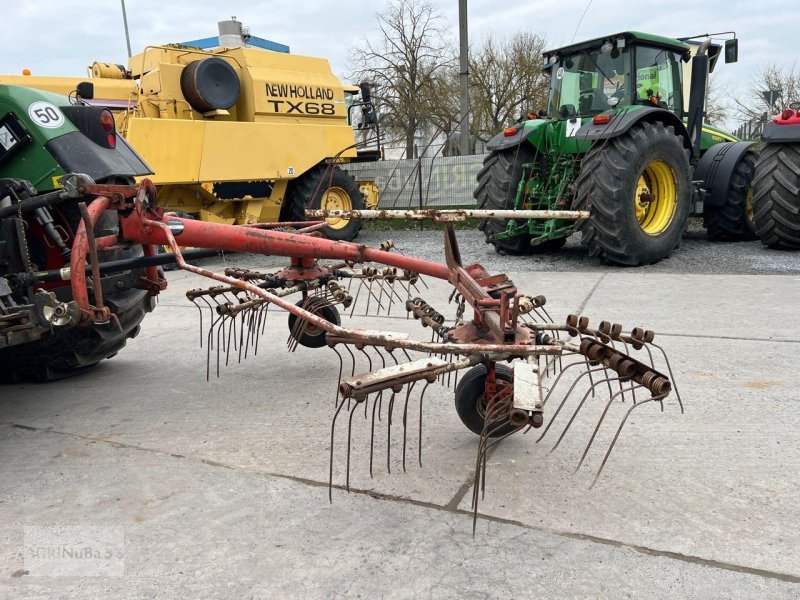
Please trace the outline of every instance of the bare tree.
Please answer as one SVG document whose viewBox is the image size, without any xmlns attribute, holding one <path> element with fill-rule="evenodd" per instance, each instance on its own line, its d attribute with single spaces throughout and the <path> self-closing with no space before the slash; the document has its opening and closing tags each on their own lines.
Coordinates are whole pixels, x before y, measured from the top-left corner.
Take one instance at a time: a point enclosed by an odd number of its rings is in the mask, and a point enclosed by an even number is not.
<svg viewBox="0 0 800 600">
<path fill-rule="evenodd" d="M 377 40 L 366 39 L 353 50 L 353 75 L 355 80 L 367 80 L 375 84 L 374 96 L 377 104 L 383 130 L 394 140 L 402 140 L 406 147 L 406 156 L 412 156 L 415 134 L 432 124 L 430 97 L 440 80 L 439 73 L 454 63 L 454 53 L 443 19 L 426 0 L 393 0 L 383 12 L 376 15 L 380 34 Z"/>
<path fill-rule="evenodd" d="M 735 98 L 735 104 L 740 117 L 744 121 L 762 121 L 767 116 L 786 109 L 790 103 L 800 101 L 800 70 L 795 62 L 791 65 L 782 66 L 774 62 L 768 62 L 757 71 L 746 94 L 742 100 Z M 773 91 L 772 98 L 768 98 L 764 92 Z M 771 105 L 769 99 L 774 100 Z"/>
<path fill-rule="evenodd" d="M 705 120 L 713 125 L 717 125 L 725 123 L 730 116 L 731 109 L 730 102 L 732 95 L 730 86 L 726 83 L 718 79 L 715 75 L 711 75 L 708 81 L 708 85 L 706 95 L 706 101 Z"/>
<path fill-rule="evenodd" d="M 470 61 L 470 78 L 473 137 L 484 141 L 489 139 L 504 127 L 517 120 L 519 116 L 546 107 L 549 82 L 549 77 L 542 73 L 542 54 L 547 40 L 535 33 L 524 32 L 507 39 L 499 39 L 489 36 L 472 54 Z"/>
</svg>

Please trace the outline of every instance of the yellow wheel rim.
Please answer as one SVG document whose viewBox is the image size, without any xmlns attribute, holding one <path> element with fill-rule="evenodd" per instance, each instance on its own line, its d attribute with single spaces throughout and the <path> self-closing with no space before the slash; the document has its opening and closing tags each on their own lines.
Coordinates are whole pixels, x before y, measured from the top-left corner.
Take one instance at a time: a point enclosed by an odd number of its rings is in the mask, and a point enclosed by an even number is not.
<svg viewBox="0 0 800 600">
<path fill-rule="evenodd" d="M 745 209 L 747 220 L 753 222 L 754 213 L 754 209 L 752 203 L 753 192 L 752 187 L 748 187 L 746 197 Z"/>
<path fill-rule="evenodd" d="M 638 180 L 634 200 L 635 214 L 639 225 L 646 234 L 654 236 L 661 234 L 668 228 L 674 217 L 677 206 L 677 187 L 675 174 L 671 167 L 660 159 L 647 164 Z"/>
<path fill-rule="evenodd" d="M 353 208 L 351 199 L 347 192 L 343 189 L 338 187 L 332 187 L 327 190 L 321 201 L 321 208 L 324 210 L 352 210 Z M 348 225 L 350 219 L 336 218 L 326 218 L 328 226 L 334 229 L 342 229 Z"/>
</svg>

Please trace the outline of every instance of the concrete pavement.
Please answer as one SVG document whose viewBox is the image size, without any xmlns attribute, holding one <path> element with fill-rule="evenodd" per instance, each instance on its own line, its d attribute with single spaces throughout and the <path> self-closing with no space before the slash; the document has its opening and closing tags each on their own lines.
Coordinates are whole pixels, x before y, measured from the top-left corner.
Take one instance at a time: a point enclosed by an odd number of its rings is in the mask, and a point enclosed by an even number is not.
<svg viewBox="0 0 800 600">
<path fill-rule="evenodd" d="M 608 269 L 591 273 L 511 273 L 521 290 L 546 296 L 555 321 L 580 308 L 595 321 L 604 319 L 653 328 L 669 353 L 686 410 L 682 416 L 675 401 L 636 410 L 596 487 L 588 487 L 610 437 L 602 437 L 579 473 L 572 474 L 594 421 L 576 425 L 557 452 L 549 453 L 554 437 L 537 444 L 533 433 L 508 439 L 491 455 L 476 537 L 472 538 L 469 505 L 477 439 L 458 421 L 448 389 L 431 386 L 423 404 L 423 469 L 417 463 L 417 405 L 410 403 L 407 473 L 400 466 L 401 435 L 394 437 L 392 474 L 385 472 L 385 442 L 375 452 L 381 466 L 370 479 L 368 420 L 354 419 L 350 494 L 334 488 L 332 505 L 327 501 L 328 447 L 339 361 L 328 349 L 285 352 L 285 315 L 272 312 L 257 354 L 205 382 L 205 350 L 198 349 L 197 310 L 183 298 L 183 291 L 206 283 L 182 273 L 171 274 L 169 289 L 128 348 L 87 375 L 56 385 L 19 385 L 0 388 L 0 476 L 0 595 L 8 597 L 478 597 L 563 597 L 788 598 L 800 596 L 800 490 L 797 477 L 800 453 L 798 377 L 800 276 L 681 274 Z M 83 577 L 62 574 L 30 561 L 31 527 L 98 527 L 110 537 L 124 535 L 124 557 L 112 565 L 86 564 Z M 399 316 L 353 320 L 353 325 L 419 333 L 418 325 Z M 423 296 L 436 306 L 446 306 L 446 287 L 435 283 Z M 336 445 L 335 482 L 344 483 L 344 445 Z M 257 267 L 254 257 L 234 257 L 235 262 Z M 346 434 L 346 423 L 337 423 L 337 440 Z"/>
</svg>

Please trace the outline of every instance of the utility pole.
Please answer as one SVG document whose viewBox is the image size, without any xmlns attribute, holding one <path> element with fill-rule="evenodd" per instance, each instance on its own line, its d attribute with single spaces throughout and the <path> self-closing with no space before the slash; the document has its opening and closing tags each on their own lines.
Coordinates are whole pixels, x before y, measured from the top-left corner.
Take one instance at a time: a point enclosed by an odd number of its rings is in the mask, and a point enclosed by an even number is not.
<svg viewBox="0 0 800 600">
<path fill-rule="evenodd" d="M 129 33 L 126 11 L 125 4 L 125 0 L 121 0 L 122 12 L 125 34 L 128 55 L 129 59 L 132 55 Z"/>
<path fill-rule="evenodd" d="M 459 0 L 459 17 L 460 61 L 460 131 L 461 133 L 459 142 L 461 155 L 467 155 L 471 153 L 469 113 L 469 73 L 467 9 L 467 0 Z"/>
</svg>

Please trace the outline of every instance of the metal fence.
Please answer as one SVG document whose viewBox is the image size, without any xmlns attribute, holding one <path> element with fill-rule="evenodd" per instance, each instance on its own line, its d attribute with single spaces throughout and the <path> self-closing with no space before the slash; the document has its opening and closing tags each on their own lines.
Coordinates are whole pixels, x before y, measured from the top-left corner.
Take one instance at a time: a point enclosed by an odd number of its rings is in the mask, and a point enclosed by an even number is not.
<svg viewBox="0 0 800 600">
<path fill-rule="evenodd" d="M 358 180 L 374 180 L 380 190 L 380 198 L 379 207 L 383 209 L 452 206 L 472 207 L 476 204 L 472 195 L 476 184 L 476 178 L 486 154 L 448 157 L 438 156 L 432 158 L 383 160 L 371 163 L 353 163 L 344 167 Z"/>
<path fill-rule="evenodd" d="M 764 126 L 766 122 L 762 120 L 757 121 L 744 122 L 739 128 L 734 131 L 734 135 L 738 138 L 744 140 L 758 140 L 762 134 Z"/>
</svg>

